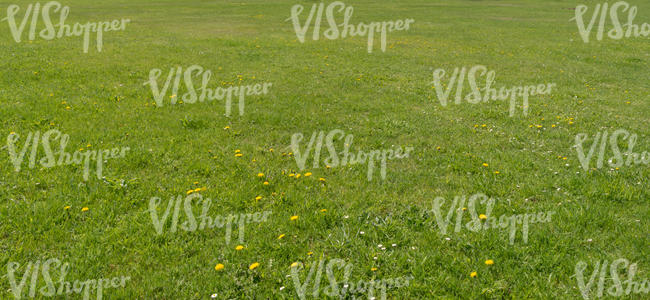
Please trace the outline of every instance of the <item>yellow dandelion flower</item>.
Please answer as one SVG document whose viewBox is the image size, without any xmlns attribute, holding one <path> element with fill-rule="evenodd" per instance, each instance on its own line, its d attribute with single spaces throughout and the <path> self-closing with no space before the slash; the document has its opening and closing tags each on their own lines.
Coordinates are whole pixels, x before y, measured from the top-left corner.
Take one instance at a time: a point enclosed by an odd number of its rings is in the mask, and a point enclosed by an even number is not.
<svg viewBox="0 0 650 300">
<path fill-rule="evenodd" d="M 238 149 L 237 150 L 236 148 L 235 153 L 239 153 L 242 151 Z"/>
<path fill-rule="evenodd" d="M 239 245 L 235 247 L 235 250 L 239 251 L 245 248 L 243 247 L 245 246 Z"/>
<path fill-rule="evenodd" d="M 441 147 L 439 146 L 435 148 L 438 150 L 441 150 Z"/>
<path fill-rule="evenodd" d="M 321 177 L 320 179 L 319 177 L 319 181 L 324 182 L 326 181 L 326 179 Z"/>
<path fill-rule="evenodd" d="M 269 152 L 274 152 L 274 150 L 275 149 L 271 148 L 270 147 Z"/>
<path fill-rule="evenodd" d="M 498 171 L 494 171 L 494 174 L 500 174 L 500 172 Z"/>
<path fill-rule="evenodd" d="M 484 128 L 488 126 L 486 124 L 482 124 L 482 125 L 480 126 Z"/>
<path fill-rule="evenodd" d="M 554 124 L 550 127 L 555 128 L 557 126 Z"/>
<path fill-rule="evenodd" d="M 88 207 L 84 207 L 80 210 L 83 212 L 85 212 L 89 210 L 89 208 Z"/>
<path fill-rule="evenodd" d="M 290 266 L 291 268 L 296 267 L 298 266 L 298 262 L 293 262 Z"/>
<path fill-rule="evenodd" d="M 377 270 L 377 269 L 378 268 L 375 267 L 371 268 L 371 272 L 372 270 L 373 272 Z"/>
<path fill-rule="evenodd" d="M 490 259 L 488 260 L 486 260 L 485 263 L 487 265 L 493 265 L 494 263 L 494 261 Z"/>
<path fill-rule="evenodd" d="M 68 210 L 72 207 L 70 206 L 66 206 L 65 205 L 64 210 Z"/>
<path fill-rule="evenodd" d="M 332 167 L 330 165 L 326 165 L 326 168 L 329 169 Z"/>
<path fill-rule="evenodd" d="M 259 266 L 260 264 L 257 262 L 254 263 L 249 266 L 249 270 L 253 270 Z"/>
<path fill-rule="evenodd" d="M 289 220 L 294 221 L 296 220 L 300 217 L 298 216 L 293 216 L 289 218 L 291 219 Z"/>
<path fill-rule="evenodd" d="M 258 177 L 262 177 L 265 175 L 262 173 L 258 173 L 257 175 Z"/>
<path fill-rule="evenodd" d="M 484 214 L 480 214 L 479 217 L 479 219 L 484 220 L 488 219 L 486 218 L 488 217 Z"/>
<path fill-rule="evenodd" d="M 312 173 L 310 172 L 308 172 L 303 175 L 306 177 L 308 177 L 312 175 Z"/>
<path fill-rule="evenodd" d="M 477 277 L 477 272 L 475 271 L 470 273 L 470 277 L 473 278 Z"/>
<path fill-rule="evenodd" d="M 240 153 L 238 153 L 234 155 L 237 157 L 240 157 L 244 155 Z"/>
<path fill-rule="evenodd" d="M 323 213 L 328 211 L 326 210 L 328 209 L 321 209 L 320 212 L 324 212 Z"/>
<path fill-rule="evenodd" d="M 463 207 L 462 210 L 465 211 L 468 209 L 465 207 Z"/>
<path fill-rule="evenodd" d="M 269 183 L 270 182 L 266 181 L 262 184 L 267 185 L 269 185 Z"/>
<path fill-rule="evenodd" d="M 224 269 L 225 266 L 222 264 L 218 264 L 215 266 L 215 270 L 217 271 L 221 271 L 220 270 Z"/>
<path fill-rule="evenodd" d="M 72 108 L 70 106 L 65 106 L 67 107 L 64 109 L 69 110 Z"/>
<path fill-rule="evenodd" d="M 188 195 L 194 192 L 194 190 L 189 190 L 185 193 Z"/>
<path fill-rule="evenodd" d="M 300 178 L 301 176 L 301 174 L 299 173 L 295 175 L 296 178 Z"/>
<path fill-rule="evenodd" d="M 277 239 L 279 239 L 277 240 L 281 239 L 285 237 L 285 234 L 280 234 L 282 235 L 279 235 Z"/>
<path fill-rule="evenodd" d="M 200 182 L 196 181 L 192 183 L 195 184 L 195 185 L 199 183 Z"/>
<path fill-rule="evenodd" d="M 479 126 L 480 125 L 476 124 L 475 123 L 474 128 L 478 128 Z"/>
<path fill-rule="evenodd" d="M 224 130 L 226 130 L 230 129 L 230 126 L 226 126 L 225 125 Z"/>
<path fill-rule="evenodd" d="M 264 197 L 261 196 L 258 196 L 254 199 L 256 200 L 260 200 Z"/>
<path fill-rule="evenodd" d="M 312 253 L 311 251 L 306 254 L 310 256 L 313 255 L 313 251 Z"/>
<path fill-rule="evenodd" d="M 295 175 L 294 173 L 291 173 L 287 176 L 292 177 L 296 176 Z"/>
<path fill-rule="evenodd" d="M 482 165 L 483 167 L 487 167 L 490 166 L 486 163 L 483 163 Z"/>
</svg>

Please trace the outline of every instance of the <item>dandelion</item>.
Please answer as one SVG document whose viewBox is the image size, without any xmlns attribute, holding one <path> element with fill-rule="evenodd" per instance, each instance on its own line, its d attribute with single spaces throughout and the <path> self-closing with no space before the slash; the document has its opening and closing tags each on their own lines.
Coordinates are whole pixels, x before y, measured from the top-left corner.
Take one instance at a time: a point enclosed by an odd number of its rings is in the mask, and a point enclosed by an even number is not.
<svg viewBox="0 0 650 300">
<path fill-rule="evenodd" d="M 287 176 L 292 177 L 296 176 L 295 175 L 294 173 L 291 173 Z"/>
<path fill-rule="evenodd" d="M 477 273 L 478 272 L 474 271 L 470 273 L 470 277 L 473 278 L 477 277 Z"/>
<path fill-rule="evenodd" d="M 482 124 L 481 127 L 485 128 L 487 125 L 486 124 Z"/>
<path fill-rule="evenodd" d="M 312 173 L 310 172 L 308 172 L 303 175 L 306 177 L 308 177 L 312 175 Z"/>
<path fill-rule="evenodd" d="M 240 157 L 244 155 L 240 153 L 238 153 L 234 155 L 236 156 L 234 157 Z"/>
<path fill-rule="evenodd" d="M 489 259 L 485 261 L 485 264 L 488 265 L 493 265 L 494 263 L 494 261 L 490 259 Z"/>
<path fill-rule="evenodd" d="M 313 251 L 312 253 L 311 251 L 306 254 L 310 256 L 313 255 Z"/>
<path fill-rule="evenodd" d="M 494 174 L 500 174 L 500 172 L 498 171 L 494 171 Z"/>
<path fill-rule="evenodd" d="M 72 207 L 70 206 L 66 206 L 65 205 L 64 210 L 68 210 Z"/>
<path fill-rule="evenodd" d="M 264 177 L 264 174 L 262 173 L 258 173 L 257 176 L 260 177 Z"/>
<path fill-rule="evenodd" d="M 370 270 L 374 272 L 378 270 L 377 269 L 376 267 L 372 267 L 374 268 L 370 268 L 372 269 Z"/>
<path fill-rule="evenodd" d="M 299 173 L 295 175 L 295 178 L 300 178 L 301 176 L 301 174 Z"/>
<path fill-rule="evenodd" d="M 282 235 L 279 235 L 277 239 L 279 240 L 285 237 L 285 234 L 280 234 Z"/>
<path fill-rule="evenodd" d="M 85 212 L 89 210 L 89 208 L 88 207 L 84 207 L 80 210 L 83 212 Z"/>
<path fill-rule="evenodd" d="M 226 126 L 225 125 L 224 130 L 226 130 L 230 129 L 230 126 Z"/>
<path fill-rule="evenodd" d="M 216 265 L 215 268 L 216 271 L 220 271 L 220 270 L 224 269 L 225 266 L 222 264 L 220 263 Z"/>
<path fill-rule="evenodd" d="M 269 185 L 269 183 L 270 182 L 266 181 L 262 184 L 267 185 Z"/>
<path fill-rule="evenodd" d="M 243 247 L 245 246 L 239 245 L 235 247 L 235 250 L 239 251 L 245 248 Z"/>
<path fill-rule="evenodd" d="M 270 147 L 269 152 L 274 152 L 274 150 L 275 149 L 271 148 Z"/>
<path fill-rule="evenodd" d="M 483 167 L 487 167 L 490 166 L 486 163 L 483 163 L 482 165 Z"/>
<path fill-rule="evenodd" d="M 292 268 L 298 266 L 298 262 L 294 262 L 289 266 Z"/>
<path fill-rule="evenodd" d="M 468 209 L 465 207 L 463 207 L 462 210 L 465 211 Z"/>
<path fill-rule="evenodd" d="M 319 181 L 324 182 L 326 181 L 325 178 L 321 178 L 323 177 L 319 178 Z"/>
<path fill-rule="evenodd" d="M 439 146 L 435 148 L 437 149 L 435 150 L 441 150 L 441 147 Z"/>
<path fill-rule="evenodd" d="M 327 209 L 321 209 L 320 212 L 325 213 L 323 212 L 327 212 Z"/>
<path fill-rule="evenodd" d="M 290 219 L 292 221 L 294 221 L 298 219 L 300 217 L 298 216 L 291 216 Z"/>
<path fill-rule="evenodd" d="M 329 169 L 332 167 L 330 165 L 326 165 L 326 168 Z"/>
<path fill-rule="evenodd" d="M 258 201 L 262 199 L 264 197 L 260 196 L 258 196 L 254 199 Z"/>
<path fill-rule="evenodd" d="M 484 214 L 480 214 L 479 217 L 479 219 L 484 220 L 488 219 L 486 218 L 488 217 Z"/>
<path fill-rule="evenodd" d="M 236 148 L 235 153 L 239 153 L 242 151 L 238 149 L 237 150 Z"/>
<path fill-rule="evenodd" d="M 254 263 L 249 266 L 249 270 L 253 270 L 259 266 L 260 264 L 257 262 Z"/>
</svg>

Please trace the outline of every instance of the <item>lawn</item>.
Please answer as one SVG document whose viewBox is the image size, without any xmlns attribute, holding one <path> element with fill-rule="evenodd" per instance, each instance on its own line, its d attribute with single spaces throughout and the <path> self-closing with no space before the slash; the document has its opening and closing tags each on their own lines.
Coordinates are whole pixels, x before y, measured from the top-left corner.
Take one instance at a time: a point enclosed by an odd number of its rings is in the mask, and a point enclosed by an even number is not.
<svg viewBox="0 0 650 300">
<path fill-rule="evenodd" d="M 121 21 L 103 34 L 100 52 L 92 28 L 85 54 L 83 36 L 39 37 L 44 21 L 39 17 L 26 22 L 18 43 L 7 16 L 10 5 L 21 7 L 14 19 L 20 27 L 30 0 L 0 1 L 0 67 L 0 216 L 0 298 L 73 299 L 99 299 L 98 283 L 105 299 L 324 299 L 336 289 L 348 299 L 580 299 L 582 287 L 575 268 L 585 261 L 584 282 L 588 281 L 597 262 L 625 260 L 638 266 L 633 281 L 650 280 L 650 170 L 641 153 L 650 151 L 650 44 L 647 36 L 596 39 L 597 24 L 585 43 L 575 20 L 576 5 L 584 3 L 589 9 L 583 17 L 587 25 L 599 1 L 521 0 L 497 1 L 424 0 L 345 1 L 353 10 L 350 25 L 413 19 L 408 28 L 387 32 L 383 51 L 379 32 L 369 48 L 367 36 L 326 37 L 327 21 L 323 12 L 319 39 L 314 39 L 312 23 L 302 40 L 291 19 L 294 4 L 305 6 L 298 19 L 302 27 L 316 1 L 130 0 L 60 0 L 70 10 L 65 24 Z M 450 76 L 476 66 L 495 73 L 494 88 L 554 84 L 548 92 L 530 96 L 527 109 L 519 96 L 510 112 L 510 100 L 458 101 Z M 641 158 L 614 168 L 608 161 L 615 153 L 613 144 L 626 153 L 631 143 Z M 650 0 L 634 0 L 638 10 L 634 24 L 650 23 Z M 648 290 L 621 295 L 624 300 L 648 298 Z M 58 295 L 59 281 L 70 282 L 72 294 Z M 616 284 L 607 270 L 603 293 Z M 627 266 L 616 269 L 621 281 L 629 279 Z M 445 106 L 438 96 L 448 88 L 450 93 Z M 593 157 L 588 165 L 583 158 L 594 144 Z M 37 21 L 34 40 L 29 38 L 31 21 Z M 360 163 L 360 150 L 374 157 Z M 488 226 L 504 215 L 504 226 Z M 357 160 L 343 159 L 347 147 Z M 473 91 L 465 80 L 462 97 Z M 68 156 L 58 153 L 64 139 Z M 335 11 L 336 22 L 343 21 L 343 12 Z M 589 295 L 597 296 L 598 278 Z M 579 150 L 576 137 L 587 137 Z M 187 77 L 198 94 L 193 99 Z M 49 15 L 58 24 L 60 12 Z"/>
</svg>

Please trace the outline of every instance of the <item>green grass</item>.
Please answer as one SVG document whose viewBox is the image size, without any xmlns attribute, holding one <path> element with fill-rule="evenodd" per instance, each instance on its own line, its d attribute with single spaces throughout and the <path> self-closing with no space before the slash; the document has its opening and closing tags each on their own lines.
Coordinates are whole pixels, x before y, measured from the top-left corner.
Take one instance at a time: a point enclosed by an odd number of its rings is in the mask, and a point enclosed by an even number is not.
<svg viewBox="0 0 650 300">
<path fill-rule="evenodd" d="M 414 18 L 411 30 L 388 33 L 388 50 L 380 52 L 377 39 L 372 55 L 366 52 L 366 37 L 299 42 L 288 19 L 292 5 L 299 3 L 309 7 L 316 1 L 225 1 L 65 0 L 71 10 L 67 23 L 130 18 L 125 31 L 104 33 L 104 49 L 83 54 L 80 37 L 14 42 L 6 21 L 0 22 L 0 125 L 0 138 L 8 135 L 55 129 L 70 135 L 68 150 L 131 147 L 125 158 L 109 160 L 104 169 L 105 181 L 93 177 L 83 182 L 82 166 L 26 167 L 15 173 L 5 147 L 0 156 L 0 299 L 12 298 L 5 265 L 57 258 L 71 265 L 67 281 L 131 276 L 125 288 L 106 290 L 106 299 L 205 299 L 217 292 L 219 299 L 298 299 L 289 266 L 298 260 L 309 267 L 319 259 L 343 259 L 353 265 L 351 281 L 413 276 L 409 286 L 389 291 L 389 299 L 467 298 L 574 299 L 580 296 L 573 270 L 577 262 L 626 258 L 640 265 L 636 280 L 650 278 L 649 168 L 644 165 L 583 171 L 573 147 L 576 134 L 625 129 L 639 135 L 635 151 L 650 151 L 648 70 L 650 47 L 647 38 L 606 39 L 583 43 L 573 21 L 574 1 L 437 1 L 422 0 L 345 2 L 355 8 L 351 23 Z M 388 162 L 386 179 L 366 180 L 366 164 L 307 170 L 314 175 L 297 179 L 286 174 L 298 171 L 294 157 L 288 155 L 292 134 L 337 130 L 354 135 L 353 150 L 387 149 L 392 145 L 415 147 L 409 158 Z M 431 85 L 432 70 L 480 65 L 496 72 L 496 86 L 557 83 L 551 95 L 531 97 L 530 115 L 509 117 L 504 102 L 441 106 Z M 274 83 L 266 96 L 247 96 L 244 116 L 234 113 L 226 118 L 223 102 L 154 106 L 150 87 L 143 85 L 151 69 L 186 68 L 195 64 L 214 72 L 209 86 L 240 84 Z M 148 210 L 150 197 L 161 197 L 165 209 L 168 199 L 204 186 L 203 196 L 215 200 L 210 216 L 273 211 L 267 222 L 247 225 L 244 251 L 236 251 L 237 236 L 226 246 L 223 229 L 156 233 Z M 512 246 L 505 231 L 452 231 L 442 236 L 430 211 L 435 198 L 482 193 L 497 199 L 492 215 L 555 211 L 552 222 L 531 225 L 527 245 L 519 235 Z M 635 24 L 650 23 L 650 1 L 639 0 Z M 1 1 L 3 18 L 11 1 Z M 263 172 L 270 185 L 264 186 L 258 172 Z M 261 263 L 257 270 L 247 270 L 253 262 Z M 496 263 L 488 268 L 483 262 L 491 258 Z M 214 271 L 217 263 L 225 264 L 224 270 Z M 29 1 L 18 1 L 22 12 Z M 589 18 L 596 1 L 589 1 Z M 640 299 L 648 294 L 627 296 Z"/>
</svg>

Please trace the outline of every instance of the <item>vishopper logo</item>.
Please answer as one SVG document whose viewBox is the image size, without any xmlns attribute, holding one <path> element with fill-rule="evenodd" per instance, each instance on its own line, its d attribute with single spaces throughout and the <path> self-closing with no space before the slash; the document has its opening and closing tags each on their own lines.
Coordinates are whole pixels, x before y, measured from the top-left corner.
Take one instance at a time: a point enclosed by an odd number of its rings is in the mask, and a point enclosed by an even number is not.
<svg viewBox="0 0 650 300">
<path fill-rule="evenodd" d="M 381 165 L 380 174 L 382 179 L 386 179 L 386 166 L 387 160 L 408 158 L 411 151 L 413 151 L 413 147 L 406 147 L 405 152 L 401 146 L 395 149 L 373 150 L 368 153 L 360 150 L 356 155 L 350 151 L 353 140 L 352 134 L 345 135 L 344 131 L 337 129 L 329 132 L 325 137 L 325 131 L 314 132 L 311 137 L 306 149 L 302 150 L 300 145 L 304 137 L 303 133 L 297 133 L 291 136 L 291 147 L 295 157 L 297 165 L 301 171 L 305 169 L 306 161 L 314 149 L 313 162 L 313 168 L 319 168 L 321 161 L 321 153 L 323 146 L 323 140 L 325 140 L 325 145 L 330 156 L 323 160 L 326 166 L 334 167 L 358 164 L 368 163 L 367 176 L 368 181 L 372 180 L 376 162 Z M 343 150 L 341 154 L 342 158 L 340 159 L 336 150 L 334 139 L 341 140 L 345 137 Z"/>
<path fill-rule="evenodd" d="M 39 3 L 27 5 L 23 19 L 17 24 L 16 16 L 19 14 L 20 6 L 14 4 L 7 6 L 7 17 L 0 21 L 7 21 L 13 37 L 16 42 L 20 43 L 27 23 L 30 22 L 28 37 L 30 41 L 35 40 L 39 15 L 42 19 L 44 28 L 38 34 L 43 40 L 52 40 L 55 38 L 78 36 L 83 36 L 83 52 L 88 53 L 91 32 L 96 33 L 96 43 L 97 51 L 101 52 L 103 45 L 103 32 L 126 30 L 126 24 L 130 22 L 130 19 L 126 19 L 101 22 L 88 22 L 84 24 L 78 23 L 71 25 L 65 23 L 70 10 L 69 6 L 62 6 L 58 1 L 50 1 L 43 5 Z M 51 17 L 51 13 L 59 13 L 59 20 L 58 24 L 53 24 Z"/>
<path fill-rule="evenodd" d="M 613 261 L 609 266 L 607 260 L 600 261 L 596 261 L 591 275 L 585 284 L 584 273 L 590 265 L 583 261 L 579 261 L 575 267 L 575 275 L 582 297 L 587 300 L 591 296 L 593 296 L 592 291 L 593 286 L 598 275 L 598 288 L 595 294 L 596 299 L 603 296 L 607 278 L 608 268 L 612 284 L 607 290 L 608 294 L 613 297 L 619 297 L 623 295 L 630 295 L 631 293 L 638 294 L 642 293 L 647 294 L 650 292 L 650 283 L 647 278 L 640 282 L 634 280 L 638 267 L 636 263 L 630 264 L 629 260 L 622 258 Z M 627 268 L 627 280 L 621 281 L 620 274 Z"/>
<path fill-rule="evenodd" d="M 633 152 L 638 136 L 623 129 L 619 129 L 608 135 L 608 131 L 597 132 L 586 155 L 582 144 L 588 139 L 588 135 L 584 133 L 576 134 L 574 146 L 577 152 L 578 158 L 582 166 L 585 171 L 589 170 L 594 153 L 598 148 L 598 158 L 595 166 L 598 170 L 603 167 L 608 142 L 614 156 L 610 157 L 607 162 L 611 168 L 618 168 L 624 165 L 629 166 L 636 164 L 641 164 L 650 165 L 650 152 L 637 153 Z M 621 153 L 619 146 L 619 142 L 626 140 L 628 144 L 626 153 Z"/>
<path fill-rule="evenodd" d="M 585 5 L 578 5 L 575 10 L 575 17 L 569 20 L 571 21 L 575 20 L 581 37 L 585 43 L 588 43 L 594 26 L 598 19 L 598 24 L 596 36 L 597 41 L 601 41 L 606 30 L 605 26 L 608 12 L 612 28 L 607 32 L 607 36 L 612 39 L 618 40 L 623 38 L 638 37 L 642 36 L 646 37 L 650 35 L 650 24 L 644 23 L 640 26 L 633 23 L 637 13 L 637 6 L 632 6 L 627 2 L 623 1 L 619 1 L 612 4 L 610 8 L 608 3 L 596 4 L 591 17 L 586 27 L 583 17 L 587 12 L 589 8 Z M 627 23 L 621 25 L 619 18 L 619 9 L 621 13 L 627 12 Z"/>
<path fill-rule="evenodd" d="M 485 103 L 489 101 L 504 101 L 509 99 L 509 117 L 515 116 L 516 109 L 517 97 L 522 97 L 523 101 L 523 115 L 527 117 L 529 108 L 529 96 L 542 95 L 550 94 L 553 88 L 556 84 L 552 83 L 524 86 L 502 87 L 498 90 L 492 86 L 495 81 L 496 74 L 494 70 L 488 71 L 487 67 L 481 65 L 477 65 L 470 68 L 469 70 L 465 67 L 459 68 L 455 68 L 447 84 L 443 84 L 443 80 L 447 73 L 444 69 L 437 69 L 433 71 L 433 81 L 429 84 L 433 84 L 439 101 L 443 107 L 447 106 L 448 100 L 454 85 L 456 89 L 455 98 L 455 104 L 460 104 L 464 100 L 472 104 Z M 485 88 L 482 89 L 485 94 L 482 94 L 477 78 L 485 75 Z M 471 92 L 463 97 L 463 91 L 466 76 Z"/>
<path fill-rule="evenodd" d="M 291 17 L 287 19 L 292 21 L 295 32 L 298 39 L 301 43 L 305 43 L 305 36 L 315 16 L 312 38 L 314 40 L 319 40 L 320 36 L 321 21 L 322 21 L 324 11 L 329 28 L 322 33 L 324 37 L 331 40 L 342 38 L 358 36 L 362 37 L 367 35 L 367 52 L 371 53 L 374 46 L 374 41 L 375 33 L 380 34 L 382 52 L 386 52 L 387 38 L 387 33 L 395 31 L 409 30 L 410 24 L 416 22 L 412 19 L 409 19 L 393 21 L 371 22 L 367 25 L 362 22 L 357 25 L 349 24 L 354 10 L 352 6 L 346 6 L 342 1 L 335 1 L 328 5 L 325 10 L 325 3 L 313 4 L 305 23 L 301 27 L 299 17 L 304 10 L 304 6 L 299 4 L 294 5 L 291 10 Z M 335 10 L 339 13 L 345 11 L 343 17 L 343 22 L 338 24 L 335 18 Z"/>
<path fill-rule="evenodd" d="M 176 197 L 170 197 L 166 208 L 162 216 L 159 215 L 158 208 L 162 201 L 159 197 L 152 197 L 149 202 L 149 211 L 156 233 L 159 235 L 163 234 L 165 225 L 169 222 L 170 213 L 172 213 L 171 220 L 171 225 L 169 228 L 169 232 L 173 233 L 177 232 L 180 213 L 181 204 L 183 204 L 183 211 L 188 219 L 180 225 L 181 229 L 188 232 L 193 232 L 197 230 L 201 230 L 225 227 L 225 244 L 229 245 L 231 238 L 233 224 L 237 224 L 239 232 L 238 238 L 240 243 L 244 243 L 245 225 L 252 222 L 258 223 L 265 222 L 272 211 L 257 212 L 253 214 L 230 214 L 227 216 L 217 215 L 211 218 L 208 214 L 212 201 L 209 197 L 205 199 L 198 193 L 192 193 L 184 198 L 180 195 Z M 194 208 L 193 206 L 195 202 L 202 205 L 201 213 L 198 218 L 201 223 L 197 223 L 197 219 L 194 214 Z"/>
<path fill-rule="evenodd" d="M 308 288 L 312 283 L 311 295 L 314 299 L 318 299 L 322 290 L 325 295 L 334 298 L 347 299 L 348 296 L 353 299 L 357 299 L 358 295 L 366 295 L 368 299 L 376 299 L 376 292 L 381 299 L 385 300 L 387 296 L 387 290 L 408 286 L 413 277 L 404 277 L 384 279 L 362 280 L 355 282 L 350 281 L 353 265 L 341 259 L 332 259 L 327 262 L 322 258 L 320 260 L 311 262 L 311 266 L 303 282 L 301 282 L 301 272 L 305 267 L 302 262 L 297 262 L 291 265 L 291 275 L 298 297 L 302 300 L 307 299 L 308 293 Z M 324 266 L 326 275 L 329 285 L 322 289 L 320 287 Z M 337 273 L 340 278 L 342 279 L 337 279 Z"/>
<path fill-rule="evenodd" d="M 31 298 L 36 297 L 38 291 L 44 297 L 50 297 L 77 294 L 83 294 L 83 300 L 90 299 L 91 292 L 96 291 L 96 300 L 101 300 L 103 296 L 103 290 L 110 288 L 124 288 L 130 277 L 120 277 L 93 279 L 82 281 L 76 280 L 73 282 L 66 281 L 66 277 L 69 271 L 69 264 L 55 258 L 51 258 L 44 261 L 29 262 L 24 269 L 22 277 L 17 284 L 16 273 L 20 269 L 20 264 L 16 262 L 9 262 L 7 265 L 7 275 L 11 288 L 12 293 L 16 299 L 21 299 L 23 295 L 23 290 L 30 276 L 31 276 L 30 287 L 27 296 Z M 45 285 L 37 290 L 37 284 L 39 280 L 39 274 L 42 274 Z M 53 273 L 58 275 L 58 281 L 54 281 L 52 277 Z M 59 268 L 58 272 L 55 271 Z"/>
<path fill-rule="evenodd" d="M 442 207 L 446 200 L 442 197 L 438 197 L 434 198 L 433 209 L 429 212 L 434 215 L 438 228 L 443 235 L 446 235 L 454 213 L 456 213 L 454 232 L 460 232 L 463 227 L 468 230 L 475 232 L 491 229 L 509 229 L 509 244 L 513 245 L 516 237 L 517 229 L 517 225 L 521 225 L 522 238 L 524 243 L 528 242 L 529 223 L 535 223 L 550 222 L 553 211 L 548 212 L 530 213 L 513 215 L 509 216 L 504 214 L 498 217 L 492 216 L 492 212 L 495 202 L 494 198 L 489 198 L 484 194 L 478 193 L 468 197 L 464 196 L 455 196 L 445 216 Z M 486 206 L 484 214 L 478 214 L 477 209 L 478 204 Z M 466 210 L 471 220 L 463 225 L 463 217 Z"/>
<path fill-rule="evenodd" d="M 111 150 L 86 150 L 80 149 L 72 154 L 65 151 L 70 138 L 68 134 L 63 134 L 59 131 L 54 129 L 45 132 L 41 137 L 39 130 L 34 133 L 29 132 L 21 150 L 17 153 L 15 145 L 20 140 L 20 135 L 13 132 L 8 135 L 7 140 L 7 146 L 10 160 L 14 166 L 16 172 L 20 172 L 27 151 L 31 145 L 30 157 L 28 167 L 31 169 L 36 166 L 39 147 L 40 142 L 46 155 L 37 161 L 43 168 L 51 168 L 56 166 L 69 165 L 79 165 L 83 164 L 84 168 L 83 177 L 86 182 L 89 178 L 91 160 L 96 161 L 96 174 L 98 179 L 102 178 L 104 159 L 124 158 L 130 147 L 114 148 Z M 50 143 L 55 140 L 59 140 L 60 147 L 58 152 L 53 152 Z M 55 158 L 58 153 L 58 160 Z"/>
<path fill-rule="evenodd" d="M 245 96 L 260 95 L 266 95 L 273 83 L 267 83 L 250 85 L 230 86 L 226 88 L 220 87 L 213 89 L 208 88 L 207 86 L 213 73 L 209 70 L 204 70 L 202 66 L 192 65 L 183 72 L 183 68 L 179 66 L 175 68 L 171 68 L 166 78 L 163 86 L 159 89 L 158 80 L 162 73 L 162 69 L 152 69 L 149 74 L 149 80 L 143 84 L 151 87 L 152 93 L 157 106 L 162 107 L 169 88 L 172 87 L 170 98 L 172 106 L 177 103 L 191 103 L 219 100 L 220 101 L 225 98 L 225 104 L 226 116 L 230 116 L 232 107 L 232 97 L 239 97 L 238 107 L 240 116 L 244 115 L 245 100 Z M 182 76 L 187 92 L 183 94 L 180 101 L 178 94 Z M 201 76 L 201 84 L 199 88 L 195 90 L 194 77 Z"/>
</svg>

